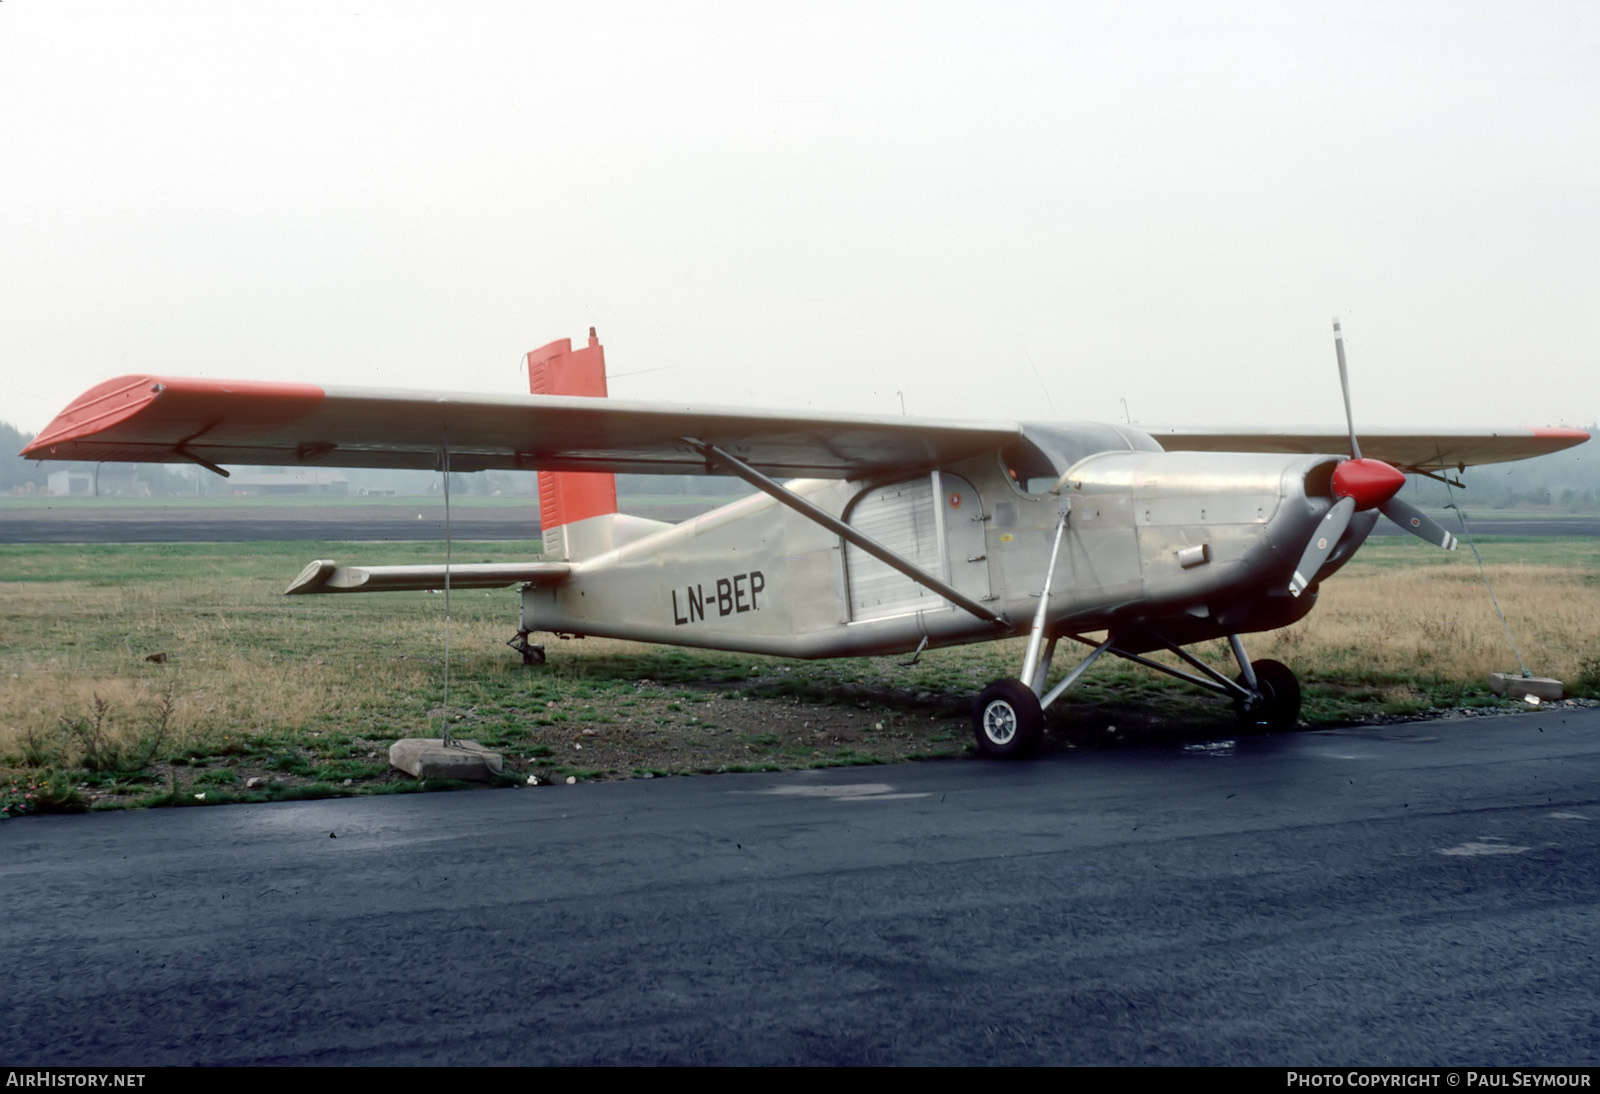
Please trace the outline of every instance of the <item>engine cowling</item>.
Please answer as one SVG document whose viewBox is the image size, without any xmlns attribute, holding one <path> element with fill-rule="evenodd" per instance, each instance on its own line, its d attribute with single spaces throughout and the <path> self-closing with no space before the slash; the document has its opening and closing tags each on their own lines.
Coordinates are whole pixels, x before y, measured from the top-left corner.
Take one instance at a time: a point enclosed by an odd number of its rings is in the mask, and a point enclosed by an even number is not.
<svg viewBox="0 0 1600 1094">
<path fill-rule="evenodd" d="M 1288 596 L 1289 579 L 1306 543 L 1332 505 L 1340 468 L 1351 463 L 1332 456 L 1240 453 L 1122 452 L 1094 455 L 1076 463 L 1060 479 L 1055 488 L 1072 502 L 1070 554 L 1078 600 L 1064 595 L 1069 613 L 1088 615 L 1092 598 L 1102 600 L 1101 625 L 1158 617 L 1201 638 L 1286 625 L 1306 614 L 1315 598 Z M 1314 580 L 1325 578 L 1346 561 L 1375 524 L 1377 512 L 1362 511 L 1347 524 Z M 1374 489 L 1358 468 L 1349 487 L 1359 491 Z"/>
</svg>

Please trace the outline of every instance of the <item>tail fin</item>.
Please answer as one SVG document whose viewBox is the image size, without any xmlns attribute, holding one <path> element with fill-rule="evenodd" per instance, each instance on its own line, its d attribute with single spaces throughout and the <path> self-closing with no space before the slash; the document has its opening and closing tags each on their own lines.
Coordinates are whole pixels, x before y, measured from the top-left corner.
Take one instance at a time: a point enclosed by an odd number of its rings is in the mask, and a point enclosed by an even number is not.
<svg viewBox="0 0 1600 1094">
<path fill-rule="evenodd" d="M 572 561 L 578 553 L 579 541 L 587 541 L 592 537 L 581 535 L 574 537 L 570 526 L 592 518 L 617 514 L 618 509 L 614 475 L 608 472 L 538 472 L 541 532 L 546 556 Z M 570 339 L 561 339 L 526 354 L 530 393 L 606 397 L 607 389 L 603 348 L 591 326 L 587 347 L 574 351 Z"/>
</svg>

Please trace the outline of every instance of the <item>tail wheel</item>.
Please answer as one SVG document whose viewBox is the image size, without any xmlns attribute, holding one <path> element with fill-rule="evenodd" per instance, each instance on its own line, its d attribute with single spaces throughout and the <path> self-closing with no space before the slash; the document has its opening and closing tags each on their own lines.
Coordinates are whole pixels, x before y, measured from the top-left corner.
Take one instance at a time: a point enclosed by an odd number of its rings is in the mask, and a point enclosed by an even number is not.
<svg viewBox="0 0 1600 1094">
<path fill-rule="evenodd" d="M 1254 700 L 1246 701 L 1240 705 L 1240 719 L 1244 724 L 1275 730 L 1291 728 L 1297 722 L 1301 706 L 1301 689 L 1295 674 L 1285 665 L 1275 660 L 1265 659 L 1251 662 L 1251 668 L 1257 680 L 1257 694 Z M 1247 686 L 1242 675 L 1236 679 L 1242 685 Z"/>
<path fill-rule="evenodd" d="M 1043 718 L 1039 700 L 1032 690 L 1018 680 L 1006 679 L 991 683 L 978 697 L 973 714 L 974 728 L 978 749 L 984 756 L 1003 759 L 1023 759 L 1035 752 L 1042 738 Z"/>
</svg>

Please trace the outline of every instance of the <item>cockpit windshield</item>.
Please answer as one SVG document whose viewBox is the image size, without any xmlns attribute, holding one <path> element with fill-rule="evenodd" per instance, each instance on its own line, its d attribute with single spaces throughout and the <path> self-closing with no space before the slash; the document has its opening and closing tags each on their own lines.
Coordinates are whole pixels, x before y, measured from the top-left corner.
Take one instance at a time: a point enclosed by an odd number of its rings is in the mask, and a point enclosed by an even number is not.
<svg viewBox="0 0 1600 1094">
<path fill-rule="evenodd" d="M 1131 427 L 1092 422 L 1055 422 L 1051 423 L 1024 423 L 1024 437 L 1009 444 L 1000 450 L 999 457 L 1009 478 L 1019 491 L 1029 495 L 1041 494 L 1052 490 L 1071 467 L 1086 457 L 1104 452 L 1146 451 L 1159 452 L 1162 448 L 1146 434 Z"/>
</svg>

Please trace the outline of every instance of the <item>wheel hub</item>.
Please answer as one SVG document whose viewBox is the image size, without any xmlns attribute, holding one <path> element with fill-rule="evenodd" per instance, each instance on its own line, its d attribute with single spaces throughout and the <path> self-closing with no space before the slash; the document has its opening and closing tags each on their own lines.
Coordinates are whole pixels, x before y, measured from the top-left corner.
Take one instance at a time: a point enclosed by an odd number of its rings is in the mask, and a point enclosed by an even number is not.
<svg viewBox="0 0 1600 1094">
<path fill-rule="evenodd" d="M 983 724 L 986 735 L 997 744 L 1003 745 L 1009 742 L 1016 733 L 1017 719 L 1015 712 L 1008 703 L 1001 701 L 990 703 L 983 713 Z"/>
</svg>

